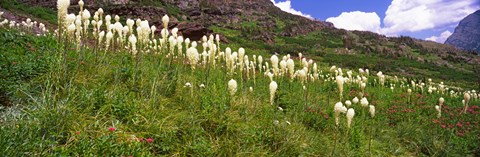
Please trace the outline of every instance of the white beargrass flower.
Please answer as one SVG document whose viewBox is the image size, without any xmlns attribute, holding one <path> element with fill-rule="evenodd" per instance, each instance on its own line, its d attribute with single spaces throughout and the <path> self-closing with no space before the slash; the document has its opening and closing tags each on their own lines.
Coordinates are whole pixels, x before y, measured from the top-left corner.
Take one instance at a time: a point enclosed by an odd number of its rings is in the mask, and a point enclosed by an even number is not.
<svg viewBox="0 0 480 157">
<path fill-rule="evenodd" d="M 110 42 L 113 37 L 113 34 L 110 30 L 109 32 L 107 32 L 106 36 L 107 44 L 107 48 Z"/>
<path fill-rule="evenodd" d="M 74 32 L 76 28 L 75 24 L 71 23 L 73 24 L 70 24 L 67 28 L 67 32 L 68 30 L 69 34 Z"/>
<path fill-rule="evenodd" d="M 435 108 L 437 110 L 438 114 L 437 113 L 437 118 L 440 118 L 441 116 L 441 107 L 438 105 L 436 105 Z"/>
<path fill-rule="evenodd" d="M 243 69 L 244 63 L 241 61 L 244 61 L 245 53 L 245 49 L 243 48 L 239 48 L 238 53 L 239 60 L 240 62 L 239 61 L 240 65 L 240 70 L 243 71 Z"/>
<path fill-rule="evenodd" d="M 174 36 L 176 38 L 178 35 L 178 28 L 176 27 L 171 30 L 172 36 Z"/>
<path fill-rule="evenodd" d="M 334 107 L 335 119 L 335 123 L 338 127 L 339 121 L 339 115 L 340 113 L 344 113 L 347 112 L 347 108 L 340 102 L 337 102 Z"/>
<path fill-rule="evenodd" d="M 232 79 L 228 82 L 228 86 L 229 90 L 231 96 L 235 95 L 235 94 L 237 90 L 237 82 L 233 79 Z"/>
<path fill-rule="evenodd" d="M 270 81 L 273 81 L 273 78 L 274 74 L 270 72 L 268 72 L 267 75 L 269 77 Z"/>
<path fill-rule="evenodd" d="M 90 19 L 91 17 L 91 16 L 90 12 L 86 9 L 82 12 L 82 20 L 85 20 L 83 21 Z"/>
<path fill-rule="evenodd" d="M 271 81 L 270 86 L 269 84 L 270 96 L 270 101 L 271 105 L 273 105 L 276 91 L 278 87 L 277 83 L 275 81 Z"/>
<path fill-rule="evenodd" d="M 349 107 L 353 104 L 352 103 L 350 100 L 346 100 L 345 103 L 346 106 Z"/>
<path fill-rule="evenodd" d="M 129 41 L 132 48 L 132 50 L 131 50 L 133 55 L 136 55 L 137 51 L 136 49 L 137 37 L 136 39 L 135 35 L 132 34 L 131 36 L 130 34 Z"/>
<path fill-rule="evenodd" d="M 465 93 L 464 96 L 464 98 L 462 102 L 463 102 L 464 106 L 464 113 L 466 113 L 468 108 L 468 104 L 470 100 L 471 97 L 469 93 Z"/>
<path fill-rule="evenodd" d="M 355 114 L 355 112 L 353 108 L 349 108 L 351 109 L 348 109 L 346 116 L 347 116 L 347 127 L 350 128 L 352 120 Z"/>
<path fill-rule="evenodd" d="M 192 84 L 188 82 L 187 82 L 184 87 L 192 87 Z"/>
<path fill-rule="evenodd" d="M 464 96 L 464 100 L 467 102 L 469 102 L 471 97 L 469 93 L 465 93 Z"/>
<path fill-rule="evenodd" d="M 120 17 L 117 15 L 116 14 L 114 18 L 115 22 L 119 22 L 120 21 Z"/>
<path fill-rule="evenodd" d="M 285 60 L 281 60 L 280 63 L 281 76 L 282 75 L 284 75 L 287 71 L 287 62 Z"/>
<path fill-rule="evenodd" d="M 366 87 L 366 83 L 364 82 L 362 82 L 361 85 L 361 90 L 364 91 Z"/>
<path fill-rule="evenodd" d="M 164 25 L 164 29 L 168 29 L 169 18 L 168 15 L 164 15 L 162 18 L 162 21 Z"/>
<path fill-rule="evenodd" d="M 439 105 L 442 106 L 443 106 L 444 102 L 445 101 L 443 97 L 439 98 Z"/>
<path fill-rule="evenodd" d="M 287 62 L 287 67 L 290 78 L 293 79 L 294 73 L 294 65 L 295 67 L 294 62 L 292 59 L 288 59 Z"/>
<path fill-rule="evenodd" d="M 278 125 L 279 123 L 279 121 L 278 120 L 274 120 L 273 124 L 274 122 L 274 125 Z"/>
<path fill-rule="evenodd" d="M 305 69 L 300 70 L 298 71 L 298 75 L 300 79 L 302 84 L 304 84 L 307 78 L 307 71 L 306 73 Z"/>
<path fill-rule="evenodd" d="M 63 24 L 65 19 L 65 17 L 68 13 L 68 9 L 70 5 L 70 0 L 57 0 L 57 5 L 58 13 L 57 17 L 58 15 L 59 24 Z"/>
<path fill-rule="evenodd" d="M 186 38 L 184 41 L 186 47 L 189 47 L 191 42 L 189 38 Z"/>
<path fill-rule="evenodd" d="M 368 98 L 363 97 L 360 101 L 362 107 L 368 107 L 369 103 L 367 99 Z"/>
<path fill-rule="evenodd" d="M 274 75 L 278 75 L 278 69 L 279 69 L 278 67 L 279 59 L 276 55 L 272 55 L 270 59 L 271 61 L 271 67 L 272 65 Z"/>
<path fill-rule="evenodd" d="M 355 105 L 356 104 L 360 101 L 359 100 L 356 96 L 355 99 L 354 97 L 352 101 Z"/>
<path fill-rule="evenodd" d="M 98 41 L 98 43 L 102 43 L 103 37 L 105 36 L 105 32 L 103 31 L 102 30 L 99 34 Z"/>
<path fill-rule="evenodd" d="M 340 76 L 336 76 L 336 81 L 339 91 L 339 95 L 341 99 L 343 96 L 343 89 L 344 79 L 343 77 L 339 75 Z"/>
<path fill-rule="evenodd" d="M 371 105 L 369 105 L 369 112 L 372 118 L 375 116 L 375 106 Z"/>
<path fill-rule="evenodd" d="M 259 54 L 257 61 L 258 59 L 258 66 L 261 73 L 263 62 L 263 57 L 260 55 Z"/>
<path fill-rule="evenodd" d="M 195 47 L 190 47 L 192 48 L 187 49 L 187 58 L 189 61 L 191 65 L 192 69 L 196 69 L 195 68 L 200 58 L 198 57 L 200 57 L 198 51 Z"/>
</svg>

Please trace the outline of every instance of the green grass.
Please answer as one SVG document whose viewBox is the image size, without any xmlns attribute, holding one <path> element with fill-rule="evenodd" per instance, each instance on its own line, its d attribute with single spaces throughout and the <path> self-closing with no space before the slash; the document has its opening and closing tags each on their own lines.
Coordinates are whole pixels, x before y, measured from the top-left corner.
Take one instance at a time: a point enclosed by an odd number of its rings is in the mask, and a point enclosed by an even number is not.
<svg viewBox="0 0 480 157">
<path fill-rule="evenodd" d="M 31 15 L 34 17 L 42 19 L 52 24 L 56 24 L 57 22 L 57 16 L 56 12 L 50 9 L 42 7 L 34 6 L 30 6 L 24 3 L 19 2 L 16 0 L 0 0 L 0 6 L 4 9 L 12 11 L 21 12 L 19 13 Z"/>
<path fill-rule="evenodd" d="M 0 34 L 2 57 L 0 61 L 2 74 L 10 74 L 3 78 L 2 86 L 15 105 L 0 108 L 0 154 L 11 156 L 215 156 L 325 156 L 332 154 L 335 130 L 332 106 L 339 100 L 336 83 L 319 81 L 306 84 L 308 96 L 305 101 L 303 86 L 299 81 L 292 81 L 281 77 L 274 78 L 279 84 L 274 105 L 270 105 L 268 84 L 270 80 L 257 72 L 255 81 L 238 75 L 228 76 L 220 65 L 212 67 L 207 77 L 207 67 L 199 66 L 194 70 L 180 58 L 173 60 L 162 55 L 142 54 L 137 65 L 135 57 L 122 50 L 95 53 L 87 47 L 80 54 L 68 47 L 67 67 L 63 64 L 61 55 L 64 49 L 58 49 L 54 37 L 35 37 L 1 29 Z M 406 89 L 398 88 L 394 91 L 377 86 L 371 77 L 365 93 L 371 104 L 377 107 L 375 119 L 370 118 L 366 109 L 357 104 L 352 106 L 356 112 L 352 128 L 347 130 L 345 115 L 341 115 L 335 156 L 367 156 L 369 137 L 372 136 L 371 150 L 372 156 L 474 156 L 480 153 L 478 115 L 473 113 L 458 115 L 461 98 L 446 97 L 446 105 L 453 110 L 445 110 L 439 124 L 435 122 L 436 112 L 433 107 L 441 95 L 436 93 L 431 95 L 414 92 L 411 103 L 407 103 Z M 327 54 L 322 61 L 330 59 L 334 62 L 373 66 L 376 70 L 376 58 L 345 56 Z M 401 59 L 394 62 L 384 61 L 392 65 L 423 69 L 429 66 Z M 344 92 L 345 99 L 352 99 L 360 90 L 358 86 L 346 84 Z M 237 93 L 232 97 L 227 94 L 227 82 L 234 78 L 239 84 Z M 479 106 L 480 102 L 472 101 L 470 106 Z M 185 87 L 186 82 L 192 83 L 193 88 Z M 109 127 L 115 127 L 116 131 L 109 131 Z M 253 87 L 253 92 L 249 92 L 248 87 Z M 146 138 L 154 139 L 150 144 Z M 401 112 L 411 109 L 415 112 Z M 448 127 L 443 130 L 442 123 Z M 276 119 L 280 124 L 274 125 Z M 203 83 L 205 88 L 198 87 Z M 277 109 L 282 106 L 283 112 Z M 459 128 L 458 123 L 464 124 Z M 82 53 L 86 54 L 80 59 Z"/>
<path fill-rule="evenodd" d="M 185 14 L 177 7 L 171 5 L 162 1 L 154 0 L 140 0 L 138 5 L 145 6 L 151 6 L 165 8 L 169 16 L 172 16 L 181 21 L 184 20 L 180 17 Z"/>
</svg>

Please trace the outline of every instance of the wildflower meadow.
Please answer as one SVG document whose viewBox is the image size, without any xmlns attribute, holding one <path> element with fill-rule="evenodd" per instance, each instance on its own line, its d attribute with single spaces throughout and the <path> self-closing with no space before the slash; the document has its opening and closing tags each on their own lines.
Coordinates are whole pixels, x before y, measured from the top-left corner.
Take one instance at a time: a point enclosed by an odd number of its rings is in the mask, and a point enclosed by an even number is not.
<svg viewBox="0 0 480 157">
<path fill-rule="evenodd" d="M 143 19 L 130 19 L 110 14 L 102 9 L 94 10 L 84 8 L 82 0 L 78 2 L 80 12 L 68 12 L 70 0 L 57 0 L 57 29 L 49 29 L 43 24 L 30 19 L 20 23 L 0 18 L 0 90 L 10 97 L 0 109 L 0 156 L 480 156 L 480 93 L 473 88 L 458 87 L 454 79 L 444 83 L 440 78 L 412 78 L 405 76 L 396 76 L 363 68 L 343 68 L 338 65 L 326 66 L 306 55 L 298 52 L 284 55 L 276 54 L 263 54 L 244 48 L 230 48 L 229 44 L 221 42 L 221 34 L 206 34 L 198 42 L 182 36 L 178 29 L 169 25 L 169 15 L 163 16 L 161 25 L 154 25 Z M 35 34 L 34 27 L 41 30 Z"/>
</svg>

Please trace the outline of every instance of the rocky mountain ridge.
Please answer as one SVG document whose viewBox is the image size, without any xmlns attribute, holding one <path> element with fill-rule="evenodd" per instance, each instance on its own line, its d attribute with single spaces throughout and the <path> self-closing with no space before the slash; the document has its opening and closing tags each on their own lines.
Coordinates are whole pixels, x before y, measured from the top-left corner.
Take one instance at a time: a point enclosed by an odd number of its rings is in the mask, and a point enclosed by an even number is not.
<svg viewBox="0 0 480 157">
<path fill-rule="evenodd" d="M 456 28 L 454 32 L 445 42 L 445 44 L 453 45 L 454 46 L 461 49 L 468 50 L 477 51 L 475 52 L 480 53 L 480 10 L 477 11 L 469 15 L 462 20 L 460 22 Z"/>
</svg>

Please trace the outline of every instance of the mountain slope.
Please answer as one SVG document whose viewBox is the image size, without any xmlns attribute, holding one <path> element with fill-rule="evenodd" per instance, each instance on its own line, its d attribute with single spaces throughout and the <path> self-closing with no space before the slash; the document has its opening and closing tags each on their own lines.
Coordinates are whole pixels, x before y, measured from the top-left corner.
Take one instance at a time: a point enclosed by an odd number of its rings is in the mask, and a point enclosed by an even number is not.
<svg viewBox="0 0 480 157">
<path fill-rule="evenodd" d="M 456 28 L 454 33 L 445 41 L 445 44 L 449 44 L 454 46 L 465 50 L 471 50 L 476 51 L 480 54 L 480 10 L 477 11 L 469 15 L 462 20 Z"/>
<path fill-rule="evenodd" d="M 449 45 L 420 40 L 409 37 L 389 37 L 371 32 L 359 31 L 350 31 L 334 28 L 331 23 L 309 19 L 281 11 L 269 0 L 246 0 L 242 1 L 230 0 L 185 0 L 181 1 L 163 0 L 114 0 L 109 2 L 97 1 L 87 1 L 85 8 L 95 10 L 101 7 L 111 15 L 119 15 L 125 18 L 135 19 L 139 18 L 147 20 L 158 28 L 163 28 L 161 17 L 168 13 L 171 17 L 169 29 L 177 27 L 183 36 L 197 41 L 205 34 L 220 34 L 226 46 L 236 49 L 243 47 L 252 53 L 265 55 L 275 53 L 296 55 L 301 53 L 311 59 L 321 61 L 327 65 L 339 65 L 351 68 L 362 67 L 378 71 L 383 71 L 394 75 L 424 78 L 433 77 L 449 80 L 463 80 L 470 83 L 480 81 L 480 75 L 475 72 L 479 70 L 480 59 L 476 54 L 472 54 Z M 49 0 L 17 0 L 30 5 L 55 9 L 55 1 Z M 349 60 L 345 58 L 377 58 L 368 63 Z M 73 0 L 69 12 L 79 12 L 77 3 Z M 392 61 L 400 64 L 384 64 Z M 395 62 L 402 59 L 404 62 Z"/>
</svg>

